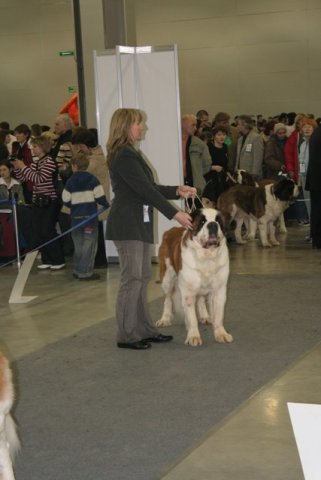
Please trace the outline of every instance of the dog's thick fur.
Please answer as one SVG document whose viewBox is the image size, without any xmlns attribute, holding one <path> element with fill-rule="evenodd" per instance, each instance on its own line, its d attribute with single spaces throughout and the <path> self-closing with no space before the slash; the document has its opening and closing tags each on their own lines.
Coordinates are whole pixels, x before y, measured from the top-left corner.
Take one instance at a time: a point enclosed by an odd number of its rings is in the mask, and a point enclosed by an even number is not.
<svg viewBox="0 0 321 480">
<path fill-rule="evenodd" d="M 175 227 L 164 233 L 162 243 L 159 250 L 160 278 L 165 295 L 164 307 L 161 319 L 156 322 L 157 327 L 170 326 L 173 316 L 173 296 L 175 289 L 179 291 L 184 312 L 187 331 L 187 337 L 185 343 L 194 346 L 201 345 L 202 341 L 198 327 L 197 312 L 202 323 L 212 323 L 215 340 L 222 343 L 233 341 L 233 337 L 225 330 L 223 324 L 227 282 L 229 274 L 229 257 L 220 214 L 216 209 L 199 209 L 192 214 L 193 218 L 193 230 L 188 231 L 183 228 Z M 206 305 L 206 299 L 209 307 L 209 314 Z"/>
<path fill-rule="evenodd" d="M 0 351 L 0 480 L 14 480 L 14 475 L 12 465 L 13 459 L 20 447 L 19 440 L 16 431 L 16 427 L 10 413 L 14 399 L 14 391 L 12 381 L 12 374 L 7 360 L 4 355 Z"/>
<path fill-rule="evenodd" d="M 298 187 L 293 180 L 283 177 L 279 182 L 263 186 L 255 187 L 240 185 L 235 186 L 223 193 L 219 198 L 218 206 L 227 225 L 234 218 L 236 222 L 235 237 L 237 243 L 242 244 L 246 242 L 242 237 L 241 231 L 243 222 L 249 225 L 248 238 L 254 238 L 257 225 L 258 225 L 261 243 L 263 247 L 268 247 L 275 246 L 280 244 L 276 238 L 275 233 L 275 222 L 289 205 L 291 201 L 297 197 L 299 193 Z"/>
</svg>

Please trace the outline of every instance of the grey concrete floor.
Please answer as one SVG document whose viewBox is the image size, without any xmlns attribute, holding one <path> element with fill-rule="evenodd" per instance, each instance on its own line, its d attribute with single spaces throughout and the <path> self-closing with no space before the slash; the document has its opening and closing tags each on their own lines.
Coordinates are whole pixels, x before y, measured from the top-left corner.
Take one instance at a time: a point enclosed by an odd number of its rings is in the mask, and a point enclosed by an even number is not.
<svg viewBox="0 0 321 480">
<path fill-rule="evenodd" d="M 300 480 L 304 478 L 286 406 L 286 402 L 321 403 L 321 345 L 318 345 L 258 392 L 206 435 L 202 442 L 171 466 L 163 478 L 167 480 L 211 479 L 220 480 L 230 479 L 247 480 Z M 8 300 L 18 270 L 15 265 L 0 269 L 0 300 L 0 348 L 12 361 L 105 319 L 113 316 L 119 277 L 119 267 L 115 264 L 104 270 L 100 270 L 101 280 L 87 283 L 72 279 L 71 265 L 67 263 L 67 269 L 56 272 L 44 271 L 40 272 L 33 268 L 24 291 L 24 295 L 37 295 L 36 299 L 27 304 L 9 304 Z M 250 274 L 279 275 L 286 273 L 310 275 L 314 282 L 321 271 L 321 250 L 311 250 L 311 245 L 304 241 L 308 228 L 291 226 L 287 235 L 280 235 L 281 246 L 263 250 L 256 241 L 243 246 L 230 244 L 231 274 L 236 275 Z M 153 269 L 153 278 L 149 286 L 148 299 L 152 300 L 162 296 L 160 284 L 156 282 L 158 274 L 156 264 Z"/>
</svg>

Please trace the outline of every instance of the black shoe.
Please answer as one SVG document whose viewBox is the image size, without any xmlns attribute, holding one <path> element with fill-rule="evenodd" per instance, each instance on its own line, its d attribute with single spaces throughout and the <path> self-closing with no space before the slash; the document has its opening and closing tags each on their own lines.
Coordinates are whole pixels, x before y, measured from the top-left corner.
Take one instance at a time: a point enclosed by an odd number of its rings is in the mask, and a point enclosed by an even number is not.
<svg viewBox="0 0 321 480">
<path fill-rule="evenodd" d="M 122 343 L 118 342 L 117 344 L 118 348 L 124 348 L 138 350 L 145 350 L 151 348 L 151 344 L 143 341 L 136 341 L 138 342 L 128 343 Z"/>
<path fill-rule="evenodd" d="M 77 278 L 81 281 L 85 281 L 98 280 L 100 279 L 100 275 L 96 273 L 94 273 L 90 276 L 86 277 L 79 277 Z"/>
<path fill-rule="evenodd" d="M 169 335 L 165 335 L 159 334 L 154 336 L 146 338 L 142 340 L 143 342 L 158 343 L 162 343 L 171 341 L 173 338 L 173 336 Z"/>
<path fill-rule="evenodd" d="M 74 273 L 72 274 L 73 278 L 78 279 L 79 278 L 77 274 Z"/>
</svg>

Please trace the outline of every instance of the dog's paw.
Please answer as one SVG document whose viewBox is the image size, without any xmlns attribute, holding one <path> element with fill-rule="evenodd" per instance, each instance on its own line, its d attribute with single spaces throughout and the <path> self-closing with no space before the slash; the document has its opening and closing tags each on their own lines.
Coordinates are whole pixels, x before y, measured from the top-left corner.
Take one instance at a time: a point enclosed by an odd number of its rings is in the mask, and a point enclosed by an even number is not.
<svg viewBox="0 0 321 480">
<path fill-rule="evenodd" d="M 155 323 L 156 327 L 161 327 L 159 328 L 170 326 L 172 324 L 171 321 L 171 317 L 169 316 L 164 316 Z"/>
<path fill-rule="evenodd" d="M 262 247 L 267 248 L 271 248 L 272 246 L 272 244 L 268 242 L 264 242 L 263 244 L 262 242 Z"/>
<path fill-rule="evenodd" d="M 241 245 L 243 245 L 247 243 L 247 241 L 243 239 L 236 239 L 236 244 Z"/>
<path fill-rule="evenodd" d="M 287 232 L 287 228 L 285 227 L 283 228 L 278 228 L 278 232 L 281 234 L 286 234 Z"/>
<path fill-rule="evenodd" d="M 273 241 L 272 243 L 271 241 L 272 246 L 279 246 L 280 244 L 281 243 L 277 241 Z"/>
<path fill-rule="evenodd" d="M 227 332 L 226 331 L 224 328 L 220 328 L 216 330 L 215 330 L 214 334 L 215 340 L 219 343 L 229 343 L 233 342 L 233 336 Z"/>
<path fill-rule="evenodd" d="M 202 344 L 202 340 L 200 336 L 196 336 L 188 335 L 185 342 L 186 345 L 195 346 L 201 346 Z"/>
</svg>

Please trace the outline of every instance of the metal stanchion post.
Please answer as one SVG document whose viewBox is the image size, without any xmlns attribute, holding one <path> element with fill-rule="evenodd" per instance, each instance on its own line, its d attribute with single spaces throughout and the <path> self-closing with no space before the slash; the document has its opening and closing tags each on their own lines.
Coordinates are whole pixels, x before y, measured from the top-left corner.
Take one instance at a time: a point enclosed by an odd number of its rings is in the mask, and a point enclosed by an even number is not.
<svg viewBox="0 0 321 480">
<path fill-rule="evenodd" d="M 19 267 L 19 271 L 14 285 L 9 299 L 9 303 L 26 303 L 38 297 L 35 296 L 31 297 L 22 296 L 23 290 L 34 262 L 38 254 L 38 250 L 33 250 L 27 254 L 25 259 L 20 269 L 20 257 L 18 235 L 18 230 L 16 208 L 16 200 L 15 198 L 13 203 L 12 201 L 13 208 L 12 208 L 14 215 L 15 225 L 17 240 L 18 262 Z M 40 249 L 46 245 L 51 243 L 61 237 L 72 231 L 76 228 L 78 228 L 97 216 L 105 210 L 105 208 L 102 208 L 81 222 L 75 227 L 73 227 L 66 231 L 61 235 L 43 244 L 38 247 Z"/>
<path fill-rule="evenodd" d="M 18 268 L 20 271 L 21 265 L 20 253 L 19 240 L 18 224 L 17 217 L 16 199 L 13 195 L 12 202 L 12 208 L 14 221 L 15 235 L 16 244 L 17 256 L 17 262 Z"/>
</svg>

